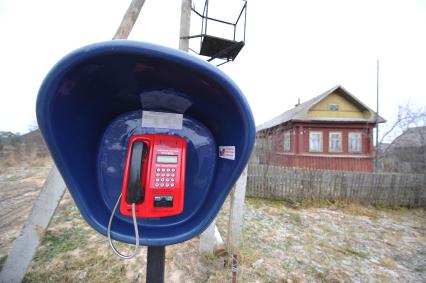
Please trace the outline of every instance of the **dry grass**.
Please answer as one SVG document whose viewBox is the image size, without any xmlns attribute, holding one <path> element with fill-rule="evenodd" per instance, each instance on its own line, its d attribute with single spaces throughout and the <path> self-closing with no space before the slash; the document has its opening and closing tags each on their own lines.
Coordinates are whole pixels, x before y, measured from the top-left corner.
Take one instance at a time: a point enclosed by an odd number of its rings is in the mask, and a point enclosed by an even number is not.
<svg viewBox="0 0 426 283">
<path fill-rule="evenodd" d="M 13 167 L 41 167 L 50 165 L 52 161 L 48 153 L 46 148 L 40 146 L 36 147 L 27 146 L 20 144 L 16 145 L 4 145 L 0 151 L 0 169 L 5 169 Z"/>
<path fill-rule="evenodd" d="M 421 268 L 418 255 L 410 255 L 414 247 L 407 251 L 413 240 L 421 235 L 413 235 L 411 231 L 386 231 L 386 224 L 380 230 L 375 222 L 370 228 L 369 221 L 383 221 L 381 214 L 386 212 L 378 211 L 376 217 L 363 223 L 366 219 L 364 214 L 356 216 L 345 212 L 320 208 L 294 209 L 284 206 L 257 200 L 253 202 L 249 199 L 246 209 L 247 215 L 244 230 L 244 240 L 240 250 L 238 282 L 335 282 L 366 281 L 394 282 L 424 280 L 425 272 Z M 125 261 L 116 258 L 109 249 L 106 239 L 90 229 L 80 217 L 78 211 L 71 200 L 67 198 L 55 218 L 24 282 L 143 282 L 145 277 L 146 252 L 143 248 L 135 260 Z M 209 256 L 199 256 L 198 251 L 198 238 L 184 243 L 167 247 L 166 268 L 166 282 L 230 282 L 231 278 L 230 268 L 224 266 L 224 258 Z M 224 230 L 228 213 L 224 208 L 218 220 L 219 229 Z M 363 239 L 365 233 L 383 235 L 386 241 L 378 242 L 373 238 Z M 404 237 L 411 236 L 407 243 L 398 241 L 393 235 L 399 233 Z M 407 253 L 405 259 L 394 259 L 402 247 Z M 401 265 L 409 266 L 411 262 L 416 270 L 401 269 Z M 424 243 L 418 242 L 416 249 L 424 249 Z M 362 225 L 363 233 L 353 227 Z M 388 248 L 399 243 L 397 249 Z"/>
<path fill-rule="evenodd" d="M 340 209 L 344 212 L 344 213 L 356 216 L 364 216 L 372 219 L 376 219 L 380 217 L 380 216 L 377 209 L 374 209 L 371 207 L 366 206 L 355 203 L 350 203 L 345 205 Z"/>
<path fill-rule="evenodd" d="M 246 201 L 242 245 L 239 250 L 238 282 L 426 282 L 426 211 L 419 209 L 385 209 L 345 203 L 298 204 L 249 198 Z M 50 225 L 24 282 L 145 282 L 146 249 L 142 247 L 136 259 L 124 261 L 114 256 L 105 237 L 97 233 L 85 223 L 70 196 L 66 194 Z M 231 271 L 229 265 L 224 265 L 226 259 L 222 257 L 200 256 L 198 252 L 199 239 L 195 238 L 187 242 L 167 247 L 166 260 L 166 282 L 231 282 Z M 24 170 L 12 174 L 10 170 L 0 176 L 0 181 L 18 185 L 23 184 L 22 179 L 31 180 L 33 172 Z M 225 202 L 217 220 L 218 227 L 225 240 L 227 235 L 226 230 L 229 213 L 229 202 Z M 5 259 L 4 255 L 0 260 L 0 266 Z M 126 245 L 119 245 L 122 250 Z"/>
</svg>

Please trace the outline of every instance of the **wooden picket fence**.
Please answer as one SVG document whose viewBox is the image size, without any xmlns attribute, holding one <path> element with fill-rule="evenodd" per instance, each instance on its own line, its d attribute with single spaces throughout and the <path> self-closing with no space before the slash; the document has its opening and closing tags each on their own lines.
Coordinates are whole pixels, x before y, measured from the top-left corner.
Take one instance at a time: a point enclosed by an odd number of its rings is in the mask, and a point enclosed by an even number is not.
<svg viewBox="0 0 426 283">
<path fill-rule="evenodd" d="M 301 201 L 305 200 L 312 201 L 326 200 L 333 201 L 353 201 L 368 204 L 391 206 L 426 207 L 426 174 L 372 173 L 298 169 L 267 165 L 249 164 L 248 170 L 247 191 L 247 196 L 274 199 L 296 201 Z"/>
</svg>

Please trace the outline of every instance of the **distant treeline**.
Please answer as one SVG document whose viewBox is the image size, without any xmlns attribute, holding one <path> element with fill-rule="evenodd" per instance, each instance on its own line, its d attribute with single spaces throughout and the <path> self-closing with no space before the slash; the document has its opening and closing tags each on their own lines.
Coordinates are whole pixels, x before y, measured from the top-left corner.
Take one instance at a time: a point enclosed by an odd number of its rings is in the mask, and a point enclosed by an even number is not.
<svg viewBox="0 0 426 283">
<path fill-rule="evenodd" d="M 49 161 L 50 157 L 43 139 L 39 130 L 35 130 L 26 134 L 21 135 L 8 132 L 0 132 L 0 167 L 18 166 L 26 164 L 32 166 L 40 166 Z"/>
</svg>

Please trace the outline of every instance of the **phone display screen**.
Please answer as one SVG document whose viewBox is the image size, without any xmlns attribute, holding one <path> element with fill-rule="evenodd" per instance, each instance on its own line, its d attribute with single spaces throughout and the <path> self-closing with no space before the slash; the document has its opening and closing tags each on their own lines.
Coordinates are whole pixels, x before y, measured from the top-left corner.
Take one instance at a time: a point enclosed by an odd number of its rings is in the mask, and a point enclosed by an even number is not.
<svg viewBox="0 0 426 283">
<path fill-rule="evenodd" d="M 157 163 L 161 163 L 176 164 L 178 160 L 178 156 L 176 155 L 157 155 L 156 157 L 156 161 Z"/>
</svg>

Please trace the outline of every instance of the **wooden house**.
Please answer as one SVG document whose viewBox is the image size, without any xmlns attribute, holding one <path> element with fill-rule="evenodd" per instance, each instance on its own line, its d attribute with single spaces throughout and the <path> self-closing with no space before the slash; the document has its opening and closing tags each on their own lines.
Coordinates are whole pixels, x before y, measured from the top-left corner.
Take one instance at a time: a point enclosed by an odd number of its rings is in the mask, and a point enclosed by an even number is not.
<svg viewBox="0 0 426 283">
<path fill-rule="evenodd" d="M 337 86 L 324 93 L 296 106 L 267 122 L 257 127 L 256 156 L 257 162 L 290 167 L 353 171 L 373 171 L 374 163 L 373 130 L 377 124 L 385 122 L 385 120 L 341 86 Z"/>
</svg>

